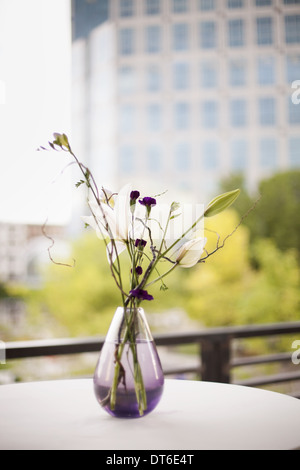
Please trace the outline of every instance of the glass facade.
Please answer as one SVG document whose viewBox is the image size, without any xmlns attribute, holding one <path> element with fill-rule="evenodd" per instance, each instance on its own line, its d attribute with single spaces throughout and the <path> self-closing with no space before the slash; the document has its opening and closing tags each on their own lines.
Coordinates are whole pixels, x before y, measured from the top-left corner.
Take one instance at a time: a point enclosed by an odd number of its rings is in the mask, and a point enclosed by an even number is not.
<svg viewBox="0 0 300 470">
<path fill-rule="evenodd" d="M 290 137 L 288 143 L 288 149 L 289 163 L 293 168 L 295 167 L 299 167 L 300 169 L 300 137 Z"/>
<path fill-rule="evenodd" d="M 184 51 L 188 50 L 189 46 L 189 25 L 183 23 L 173 24 L 173 50 L 176 51 Z"/>
<path fill-rule="evenodd" d="M 218 151 L 218 144 L 216 140 L 208 140 L 203 143 L 202 148 L 202 165 L 203 169 L 211 171 L 217 169 L 219 164 Z"/>
<path fill-rule="evenodd" d="M 272 45 L 273 43 L 273 22 L 271 17 L 261 17 L 256 19 L 257 33 L 257 45 L 261 46 Z"/>
<path fill-rule="evenodd" d="M 300 19 L 299 0 L 280 0 L 278 10 L 274 0 L 159 0 L 116 0 L 111 18 L 106 27 L 114 32 L 105 37 L 104 29 L 100 40 L 115 47 L 108 84 L 116 88 L 111 92 L 112 108 L 116 109 L 117 159 L 121 172 L 135 171 L 138 154 L 142 148 L 145 168 L 154 173 L 171 163 L 176 172 L 184 171 L 183 180 L 194 180 L 193 165 L 206 171 L 213 177 L 223 171 L 253 174 L 285 166 L 300 167 L 300 137 L 296 134 L 300 129 L 300 106 L 292 102 L 292 82 L 300 79 Z M 108 2 L 95 0 L 89 3 L 78 0 L 78 4 L 87 3 L 81 10 L 82 17 L 93 23 L 90 17 L 101 11 L 102 22 L 109 18 Z M 99 61 L 99 38 L 91 51 Z M 98 87 L 104 86 L 105 70 L 98 78 Z M 92 69 L 89 84 L 97 82 Z M 198 152 L 198 162 L 193 161 L 192 152 Z M 168 144 L 164 147 L 164 132 L 168 137 Z M 97 99 L 99 95 L 95 89 L 91 95 Z"/>
<path fill-rule="evenodd" d="M 236 60 L 231 60 L 228 62 L 229 72 L 229 85 L 233 87 L 243 86 L 246 85 L 246 61 L 243 59 L 234 59 Z"/>
<path fill-rule="evenodd" d="M 156 103 L 152 104 L 147 105 L 147 127 L 149 131 L 154 132 L 160 131 L 162 128 L 162 108 L 160 104 Z"/>
<path fill-rule="evenodd" d="M 230 122 L 232 127 L 242 127 L 246 126 L 247 122 L 246 107 L 246 100 L 241 98 L 242 99 L 232 99 L 229 105 L 230 107 Z"/>
<path fill-rule="evenodd" d="M 135 50 L 135 33 L 133 28 L 124 28 L 120 30 L 119 35 L 119 49 L 120 55 L 130 55 L 134 54 Z"/>
<path fill-rule="evenodd" d="M 157 144 L 151 144 L 147 149 L 146 153 L 147 163 L 147 170 L 151 172 L 157 173 L 161 171 L 162 170 L 162 166 L 163 156 L 161 146 Z"/>
<path fill-rule="evenodd" d="M 211 11 L 215 9 L 215 4 L 216 0 L 198 0 L 198 7 L 200 11 Z"/>
<path fill-rule="evenodd" d="M 202 103 L 201 108 L 201 116 L 202 126 L 205 128 L 217 128 L 218 124 L 218 102 L 215 100 L 207 100 Z"/>
<path fill-rule="evenodd" d="M 177 90 L 186 90 L 189 88 L 190 80 L 190 73 L 189 64 L 185 62 L 178 62 L 180 63 L 175 63 L 173 66 L 173 79 L 174 89 Z"/>
<path fill-rule="evenodd" d="M 200 23 L 199 33 L 199 37 L 200 47 L 204 49 L 208 49 L 215 48 L 217 44 L 217 33 L 216 22 L 214 21 L 204 21 Z"/>
<path fill-rule="evenodd" d="M 130 17 L 134 15 L 134 1 L 132 0 L 120 0 L 119 9 L 120 13 L 120 17 Z"/>
<path fill-rule="evenodd" d="M 145 52 L 151 54 L 160 53 L 162 49 L 162 30 L 160 26 L 156 25 L 151 25 L 146 28 L 146 41 Z"/>
<path fill-rule="evenodd" d="M 300 14 L 295 14 L 297 15 L 289 15 L 285 16 L 284 21 L 285 19 L 285 39 L 287 44 L 299 44 L 300 42 Z"/>
<path fill-rule="evenodd" d="M 228 21 L 228 46 L 231 47 L 241 47 L 245 45 L 245 33 L 244 20 L 242 19 L 233 19 Z"/>
<path fill-rule="evenodd" d="M 233 170 L 233 171 L 238 172 L 236 173 L 242 172 L 247 169 L 248 155 L 248 150 L 249 146 L 248 142 L 244 139 L 234 139 L 230 144 L 231 166 Z"/>
<path fill-rule="evenodd" d="M 296 80 L 300 80 L 300 54 L 294 54 L 292 55 L 288 55 L 286 58 L 286 77 L 287 83 L 291 83 Z"/>
<path fill-rule="evenodd" d="M 271 126 L 275 125 L 276 120 L 275 99 L 276 98 L 270 97 L 266 97 L 264 98 L 260 98 L 258 103 L 259 109 L 259 124 L 263 126 Z"/>
<path fill-rule="evenodd" d="M 152 64 L 154 65 L 149 65 L 146 69 L 146 91 L 151 92 L 151 93 L 161 91 L 162 87 L 162 74 L 160 65 L 156 65 Z"/>
<path fill-rule="evenodd" d="M 274 169 L 277 166 L 278 162 L 277 148 L 278 148 L 277 142 L 275 138 L 264 138 L 260 140 L 259 145 L 259 150 L 260 164 L 262 168 L 270 169 Z"/>
<path fill-rule="evenodd" d="M 290 97 L 288 97 L 288 121 L 290 125 L 295 125 L 300 124 L 300 104 L 297 104 L 293 103 Z"/>
<path fill-rule="evenodd" d="M 179 102 L 175 104 L 174 109 L 174 128 L 177 130 L 187 130 L 190 126 L 190 107 L 189 103 L 185 102 Z"/>
<path fill-rule="evenodd" d="M 271 85 L 275 84 L 275 61 L 274 57 L 259 57 L 257 60 L 257 83 L 260 85 Z"/>
<path fill-rule="evenodd" d="M 218 86 L 218 76 L 219 78 L 217 63 L 212 61 L 207 60 L 209 61 L 203 61 L 200 66 L 200 86 L 204 88 L 214 88 Z"/>
<path fill-rule="evenodd" d="M 188 5 L 189 1 L 187 0 L 172 0 L 172 8 L 174 13 L 183 13 L 188 11 Z"/>
<path fill-rule="evenodd" d="M 181 171 L 187 171 L 190 169 L 191 165 L 191 151 L 190 144 L 187 142 L 180 142 L 175 145 L 174 150 L 174 156 L 175 162 L 174 160 L 176 170 Z"/>
</svg>

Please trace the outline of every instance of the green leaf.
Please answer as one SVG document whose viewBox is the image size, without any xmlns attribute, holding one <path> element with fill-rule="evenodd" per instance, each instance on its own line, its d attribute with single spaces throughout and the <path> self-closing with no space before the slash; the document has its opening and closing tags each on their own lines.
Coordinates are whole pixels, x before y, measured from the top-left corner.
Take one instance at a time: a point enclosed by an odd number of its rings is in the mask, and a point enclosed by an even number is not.
<svg viewBox="0 0 300 470">
<path fill-rule="evenodd" d="M 237 189 L 232 191 L 224 193 L 218 196 L 211 201 L 208 205 L 204 213 L 205 218 L 206 217 L 211 217 L 216 215 L 229 207 L 236 200 L 240 193 L 240 189 Z"/>
</svg>

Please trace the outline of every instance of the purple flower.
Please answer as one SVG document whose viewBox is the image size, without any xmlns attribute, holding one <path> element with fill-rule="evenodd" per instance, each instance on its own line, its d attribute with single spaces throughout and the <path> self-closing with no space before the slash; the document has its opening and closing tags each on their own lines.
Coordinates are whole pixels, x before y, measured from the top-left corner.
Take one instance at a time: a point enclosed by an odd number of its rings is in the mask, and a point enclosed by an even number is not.
<svg viewBox="0 0 300 470">
<path fill-rule="evenodd" d="M 143 270 L 141 266 L 137 266 L 135 270 L 138 275 L 141 275 L 143 272 Z"/>
<path fill-rule="evenodd" d="M 140 196 L 140 192 L 136 190 L 132 191 L 131 190 L 130 197 L 131 202 L 135 202 L 138 198 Z"/>
<path fill-rule="evenodd" d="M 141 248 L 146 246 L 147 242 L 147 241 L 139 239 L 136 239 L 135 243 L 135 247 L 139 247 Z"/>
<path fill-rule="evenodd" d="M 138 288 L 130 291 L 130 295 L 131 293 L 132 297 L 134 297 L 141 300 L 153 300 L 153 296 L 149 294 L 148 293 L 146 290 L 143 290 Z"/>
<path fill-rule="evenodd" d="M 139 200 L 139 203 L 142 205 L 147 207 L 147 209 L 152 207 L 156 205 L 156 199 L 155 199 L 151 197 L 144 197 L 144 198 Z"/>
</svg>

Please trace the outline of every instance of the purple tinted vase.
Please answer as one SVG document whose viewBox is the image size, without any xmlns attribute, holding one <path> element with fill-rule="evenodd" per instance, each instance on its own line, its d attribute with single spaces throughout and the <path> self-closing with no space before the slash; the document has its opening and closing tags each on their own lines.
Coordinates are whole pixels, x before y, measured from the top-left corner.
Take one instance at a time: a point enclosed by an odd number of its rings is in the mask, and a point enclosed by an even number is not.
<svg viewBox="0 0 300 470">
<path fill-rule="evenodd" d="M 107 334 L 94 374 L 94 389 L 96 397 L 101 406 L 112 416 L 122 418 L 135 418 L 147 415 L 157 406 L 163 393 L 164 377 L 158 353 L 144 313 L 143 308 L 127 308 L 119 307 L 116 311 Z"/>
</svg>

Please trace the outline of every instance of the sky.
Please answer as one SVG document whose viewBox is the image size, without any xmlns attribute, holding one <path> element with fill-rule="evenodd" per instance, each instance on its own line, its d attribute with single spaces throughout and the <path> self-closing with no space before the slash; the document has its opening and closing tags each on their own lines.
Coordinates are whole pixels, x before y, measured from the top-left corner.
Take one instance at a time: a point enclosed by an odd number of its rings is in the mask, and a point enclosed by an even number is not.
<svg viewBox="0 0 300 470">
<path fill-rule="evenodd" d="M 62 171 L 69 161 L 66 155 L 59 152 L 38 152 L 37 148 L 48 143 L 54 132 L 68 133 L 70 129 L 71 73 L 71 47 L 70 0 L 0 0 L 0 222 L 33 223 L 44 223 L 63 224 L 69 221 L 71 214 L 71 183 L 69 173 Z"/>
</svg>

